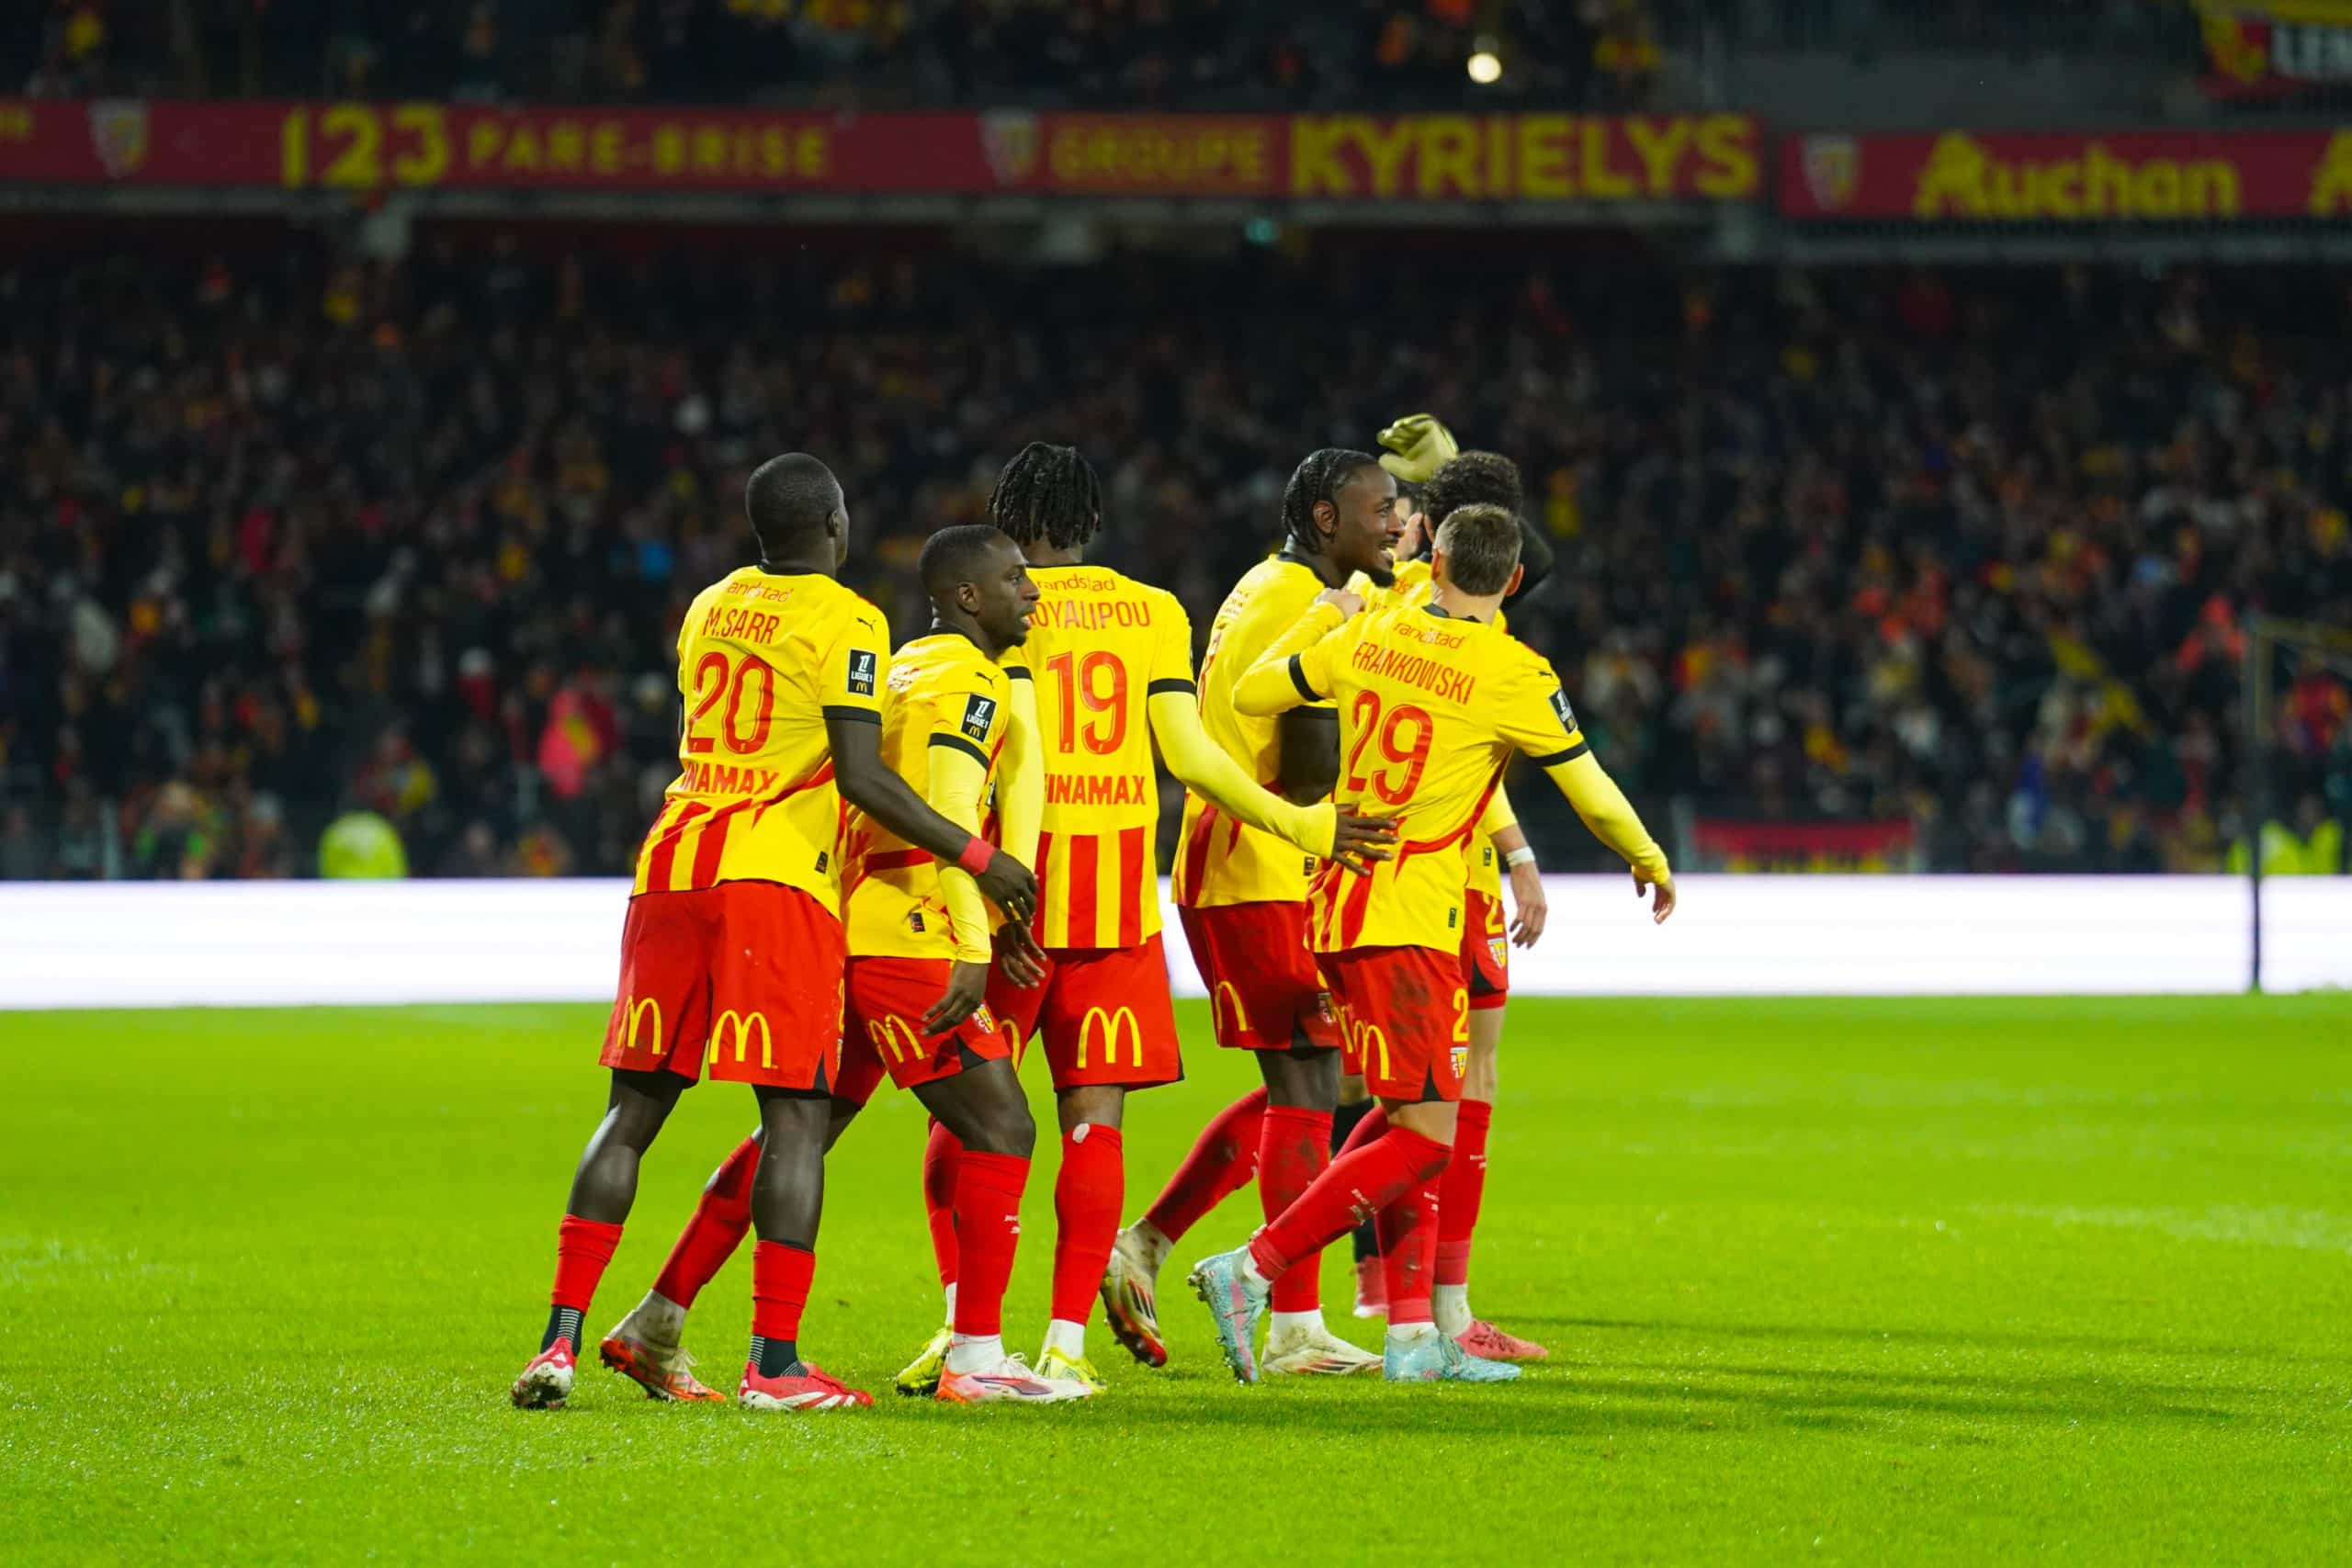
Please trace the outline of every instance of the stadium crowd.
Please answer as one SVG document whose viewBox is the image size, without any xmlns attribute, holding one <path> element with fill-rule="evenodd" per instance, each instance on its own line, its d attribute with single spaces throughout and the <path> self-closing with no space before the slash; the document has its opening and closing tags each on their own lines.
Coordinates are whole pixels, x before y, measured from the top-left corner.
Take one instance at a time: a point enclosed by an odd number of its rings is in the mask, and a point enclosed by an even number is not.
<svg viewBox="0 0 2352 1568">
<path fill-rule="evenodd" d="M 931 529 L 976 518 L 998 464 L 1035 434 L 1075 440 L 1105 475 L 1104 557 L 1181 595 L 1201 637 L 1225 589 L 1274 538 L 1279 490 L 1300 456 L 1423 407 L 1522 465 L 1531 513 L 1559 541 L 1560 568 L 1514 626 L 1554 657 L 1608 766 L 1652 817 L 1908 821 L 1936 870 L 2220 870 L 2239 821 L 2241 660 L 2252 612 L 2352 626 L 2352 380 L 2324 355 L 2352 307 L 2338 282 L 2296 272 L 1669 273 L 1641 267 L 1366 250 L 1113 261 L 1038 281 L 967 258 L 897 252 L 606 259 L 443 239 L 400 264 L 340 264 L 299 246 L 190 263 L 133 256 L 0 273 L 0 876 L 222 877 L 311 874 L 330 818 L 365 810 L 394 824 L 413 874 L 620 873 L 674 768 L 673 633 L 690 594 L 745 558 L 741 478 L 773 451 L 808 448 L 842 473 L 858 533 L 846 579 L 918 632 L 912 554 Z M 2352 797 L 2352 692 L 2341 666 L 2284 658 L 2272 761 L 2280 831 L 2312 869 L 2337 869 Z M 1555 870 L 1585 866 L 1584 837 L 1528 790 L 1529 830 Z"/>
<path fill-rule="evenodd" d="M 719 102 L 1272 108 L 1343 102 L 1425 108 L 1500 97 L 1594 107 L 1640 107 L 1655 91 L 1664 59 L 1650 0 L 1346 0 L 1317 7 L 1238 0 L 417 0 L 365 6 L 328 0 L 27 0 L 0 28 L 0 60 L 31 62 L 28 73 L 0 87 L 43 96 L 433 97 L 469 100 Z M 1498 49 L 1509 68 L 1486 87 L 1470 81 L 1465 62 L 1477 47 Z"/>
</svg>

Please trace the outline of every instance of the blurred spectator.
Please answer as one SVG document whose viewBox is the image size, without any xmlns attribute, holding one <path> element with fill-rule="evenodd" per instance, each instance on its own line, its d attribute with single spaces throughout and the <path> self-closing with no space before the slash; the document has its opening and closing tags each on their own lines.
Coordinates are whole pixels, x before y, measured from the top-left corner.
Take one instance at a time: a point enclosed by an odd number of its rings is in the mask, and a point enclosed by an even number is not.
<svg viewBox="0 0 2352 1568">
<path fill-rule="evenodd" d="M 1475 100 L 1464 65 L 1478 39 L 1492 37 L 1508 63 L 1503 82 L 1484 91 L 1578 106 L 1602 85 L 1621 103 L 1646 103 L 1658 72 L 1657 31 L 1646 0 L 1357 0 L 1304 7 L 1258 0 L 390 0 L 364 6 L 321 0 L 18 0 L 21 19 L 0 19 L 0 62 L 28 62 L 26 73 L 0 88 L 46 96 L 163 96 L 788 104 L 1274 109 L 1316 104 L 1440 108 Z"/>
<path fill-rule="evenodd" d="M 405 851 L 396 829 L 379 813 L 355 808 L 334 818 L 322 837 L 319 853 L 319 874 L 329 879 L 401 879 L 409 874 Z"/>
<path fill-rule="evenodd" d="M 1562 564 L 1514 627 L 1554 657 L 1611 769 L 1663 825 L 1670 800 L 1698 816 L 1910 822 L 1936 870 L 2218 870 L 2246 830 L 2239 710 L 2249 613 L 2352 626 L 2352 381 L 2325 348 L 2352 324 L 2341 284 L 2320 272 L 1698 271 L 1331 240 L 1313 251 L 1122 259 L 1049 275 L 893 250 L 593 257 L 433 241 L 404 265 L 335 265 L 294 242 L 187 264 L 152 255 L 0 274 L 0 801 L 28 808 L 59 876 L 283 874 L 348 800 L 431 874 L 622 873 L 675 764 L 674 630 L 688 597 L 746 556 L 737 498 L 748 468 L 777 449 L 816 450 L 841 472 L 859 529 L 848 577 L 910 636 L 922 621 L 911 559 L 930 529 L 978 517 L 998 464 L 1032 436 L 1076 440 L 1102 469 L 1108 517 L 1098 554 L 1179 593 L 1204 631 L 1226 587 L 1272 539 L 1283 481 L 1313 446 L 1361 444 L 1401 410 L 1437 409 L 1468 443 L 1512 454 Z M 2279 659 L 2273 798 L 2352 818 L 2352 695 L 2339 669 L 2290 651 Z M 1598 852 L 1541 791 L 1520 803 L 1549 865 L 1593 864 Z"/>
</svg>

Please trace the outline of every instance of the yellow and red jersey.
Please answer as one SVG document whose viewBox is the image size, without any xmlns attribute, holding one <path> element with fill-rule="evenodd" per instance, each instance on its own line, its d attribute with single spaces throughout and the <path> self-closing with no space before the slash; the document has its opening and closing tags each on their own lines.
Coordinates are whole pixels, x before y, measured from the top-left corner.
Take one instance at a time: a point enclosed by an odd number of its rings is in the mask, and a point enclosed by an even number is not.
<svg viewBox="0 0 2352 1568">
<path fill-rule="evenodd" d="M 1352 577 L 1349 586 L 1364 597 L 1368 609 L 1424 606 L 1433 601 L 1435 585 L 1430 563 L 1424 558 L 1401 562 L 1395 567 L 1392 583 L 1385 588 L 1374 585 L 1361 572 Z M 1491 808 L 1481 827 L 1464 840 L 1470 889 L 1493 897 L 1500 894 L 1500 860 L 1492 844 L 1492 834 L 1502 828 L 1516 825 L 1516 818 L 1498 785 L 1496 808 Z M 1507 617 L 1498 610 L 1494 624 L 1498 630 L 1507 629 Z"/>
<path fill-rule="evenodd" d="M 1232 704 L 1232 687 L 1275 641 L 1295 626 L 1326 585 L 1310 567 L 1277 555 L 1255 565 L 1231 590 L 1214 619 L 1201 671 L 1200 708 L 1204 727 L 1211 739 L 1270 790 L 1280 782 L 1280 718 L 1240 714 Z M 1264 901 L 1296 903 L 1305 900 L 1310 877 L 1320 863 L 1294 845 L 1229 817 L 1196 794 L 1188 794 L 1175 863 L 1174 897 L 1181 907 L 1197 908 Z"/>
<path fill-rule="evenodd" d="M 1035 870 L 1040 885 L 1039 941 L 1050 948 L 1135 947 L 1160 930 L 1153 847 L 1159 817 L 1157 776 L 1147 704 L 1155 692 L 1193 693 L 1189 619 L 1174 595 L 1105 568 L 1080 564 L 1030 568 L 1041 596 L 1024 646 L 1006 655 L 1007 675 L 1035 680 L 1046 773 L 1046 795 Z"/>
<path fill-rule="evenodd" d="M 767 881 L 805 890 L 838 919 L 840 913 L 842 809 L 831 763 L 826 722 L 831 716 L 879 723 L 889 667 L 887 623 L 879 609 L 828 576 L 771 573 L 746 566 L 695 596 L 679 633 L 678 686 L 686 707 L 679 748 L 681 770 L 639 851 L 632 893 L 688 891 L 740 880 Z"/>
<path fill-rule="evenodd" d="M 1304 697 L 1335 701 L 1340 718 L 1340 777 L 1335 796 L 1344 810 L 1399 818 L 1397 852 L 1367 877 L 1328 863 L 1315 880 L 1310 899 L 1310 946 L 1326 953 L 1359 947 L 1417 945 L 1456 953 L 1463 939 L 1468 863 L 1464 849 L 1498 785 L 1503 767 L 1515 750 L 1549 769 L 1589 750 L 1548 661 L 1493 625 L 1448 617 L 1433 604 L 1393 604 L 1352 616 L 1285 661 L 1287 677 Z"/>
<path fill-rule="evenodd" d="M 884 761 L 920 796 L 940 807 L 934 769 L 976 764 L 979 773 L 969 807 L 977 818 L 978 797 L 1001 750 L 1009 724 L 1008 677 L 968 637 L 957 633 L 937 633 L 911 640 L 893 654 L 882 713 Z M 929 852 L 910 846 L 881 824 L 852 807 L 848 814 L 848 849 L 853 868 L 846 917 L 850 957 L 888 956 L 947 960 L 986 954 L 991 944 L 983 905 L 976 919 L 966 909 L 976 929 L 964 930 L 941 886 L 940 862 Z"/>
</svg>

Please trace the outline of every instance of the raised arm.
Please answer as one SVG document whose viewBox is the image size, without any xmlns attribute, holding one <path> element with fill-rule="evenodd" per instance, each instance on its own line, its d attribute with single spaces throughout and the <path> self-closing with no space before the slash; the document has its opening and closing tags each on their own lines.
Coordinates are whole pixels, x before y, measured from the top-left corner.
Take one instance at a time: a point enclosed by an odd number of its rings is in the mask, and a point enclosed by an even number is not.
<svg viewBox="0 0 2352 1568">
<path fill-rule="evenodd" d="M 1351 612 L 1348 602 L 1360 608 L 1362 600 L 1342 591 L 1329 591 L 1237 681 L 1232 697 L 1238 712 L 1261 716 L 1286 712 L 1306 704 L 1319 702 L 1330 694 L 1329 668 L 1338 635 Z"/>
<path fill-rule="evenodd" d="M 1628 863 L 1637 892 L 1651 891 L 1654 919 L 1661 922 L 1672 913 L 1676 898 L 1672 874 L 1666 857 L 1630 803 L 1596 760 L 1550 667 L 1539 661 L 1508 691 L 1499 728 L 1506 738 L 1548 774 L 1592 833 Z"/>
<path fill-rule="evenodd" d="M 1329 802 L 1302 806 L 1285 799 L 1258 781 L 1208 736 L 1202 723 L 1189 668 L 1189 631 L 1179 615 L 1162 643 L 1148 697 L 1147 715 L 1167 768 L 1188 788 L 1240 822 L 1283 838 L 1316 858 L 1335 859 L 1360 871 L 1387 855 L 1374 846 L 1393 839 L 1393 822 L 1342 815 Z"/>
<path fill-rule="evenodd" d="M 1254 828 L 1276 834 L 1318 858 L 1330 858 L 1335 849 L 1336 810 L 1329 802 L 1307 806 L 1295 805 L 1265 788 L 1207 735 L 1199 716 L 1196 696 L 1190 692 L 1161 691 L 1148 696 L 1148 715 L 1167 767 L 1184 785 L 1232 817 Z"/>
</svg>

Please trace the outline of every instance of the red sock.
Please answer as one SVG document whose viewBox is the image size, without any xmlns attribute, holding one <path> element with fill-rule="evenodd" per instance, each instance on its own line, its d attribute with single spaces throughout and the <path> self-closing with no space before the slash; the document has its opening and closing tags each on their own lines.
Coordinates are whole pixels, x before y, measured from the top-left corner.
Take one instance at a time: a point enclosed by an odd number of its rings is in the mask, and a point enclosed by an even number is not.
<svg viewBox="0 0 2352 1568">
<path fill-rule="evenodd" d="M 1262 1086 L 1224 1109 L 1210 1122 L 1144 1217 L 1171 1242 L 1180 1239 L 1216 1205 L 1249 1183 L 1257 1169 L 1261 1147 L 1261 1124 L 1269 1096 Z"/>
<path fill-rule="evenodd" d="M 922 1165 L 923 1201 L 942 1288 L 956 1285 L 959 1275 L 959 1258 L 956 1199 L 960 1156 L 964 1152 L 958 1138 L 934 1119 L 931 1124 Z"/>
<path fill-rule="evenodd" d="M 762 1147 L 755 1135 L 740 1143 L 713 1175 L 686 1225 L 675 1242 L 655 1282 L 656 1292 L 683 1306 L 691 1306 L 700 1291 L 732 1255 L 750 1227 L 751 1193 Z"/>
<path fill-rule="evenodd" d="M 1031 1164 L 1027 1157 L 968 1151 L 962 1154 L 954 1205 L 955 1236 L 962 1247 L 964 1272 L 957 1288 L 953 1328 L 960 1336 L 994 1336 L 1001 1332 L 1001 1300 L 1008 1284 L 1019 1236 L 1019 1211 Z"/>
<path fill-rule="evenodd" d="M 584 1313 L 622 1235 L 622 1224 L 590 1221 L 569 1213 L 560 1223 L 557 1268 L 550 1297 L 551 1304 L 573 1308 Z"/>
<path fill-rule="evenodd" d="M 1376 1214 L 1386 1296 L 1386 1318 L 1391 1327 L 1432 1321 L 1431 1296 L 1433 1264 L 1439 1221 L 1439 1188 L 1442 1176 L 1434 1176 L 1409 1189 Z"/>
<path fill-rule="evenodd" d="M 1490 1102 L 1464 1100 L 1459 1102 L 1456 1134 L 1452 1156 L 1440 1182 L 1434 1283 L 1448 1285 L 1466 1285 L 1473 1235 L 1480 1212 L 1486 1179 L 1487 1148 L 1492 1109 Z"/>
<path fill-rule="evenodd" d="M 1391 1125 L 1383 1136 L 1334 1160 L 1296 1201 L 1258 1233 L 1250 1245 L 1252 1258 L 1262 1275 L 1276 1280 L 1298 1260 L 1310 1258 L 1364 1217 L 1381 1212 L 1409 1190 L 1436 1177 L 1444 1168 L 1448 1146 L 1400 1126 Z"/>
<path fill-rule="evenodd" d="M 797 1342 L 816 1263 L 814 1250 L 783 1243 L 761 1240 L 754 1244 L 752 1258 L 752 1333 L 757 1337 L 790 1344 Z"/>
<path fill-rule="evenodd" d="M 1375 1103 L 1358 1121 L 1335 1155 L 1335 1158 L 1363 1146 L 1386 1133 L 1388 1123 L 1385 1110 Z M 1354 1230 L 1353 1253 L 1358 1263 L 1378 1258 L 1377 1228 L 1374 1220 L 1366 1217 Z"/>
<path fill-rule="evenodd" d="M 1332 1113 L 1295 1107 L 1269 1107 L 1264 1115 L 1259 1157 L 1261 1205 L 1265 1218 L 1271 1223 L 1298 1200 L 1330 1163 L 1329 1145 Z M 1275 1281 L 1270 1305 L 1277 1312 L 1312 1312 L 1319 1309 L 1319 1268 L 1304 1259 Z"/>
<path fill-rule="evenodd" d="M 1123 1140 L 1118 1129 L 1083 1122 L 1062 1139 L 1062 1157 L 1056 1188 L 1057 1234 L 1051 1296 L 1051 1317 L 1081 1324 L 1088 1320 L 1115 1237 L 1124 1200 Z"/>
<path fill-rule="evenodd" d="M 1384 1108 L 1375 1105 L 1358 1123 L 1333 1157 L 1340 1157 L 1364 1146 L 1385 1134 L 1390 1126 Z"/>
</svg>

